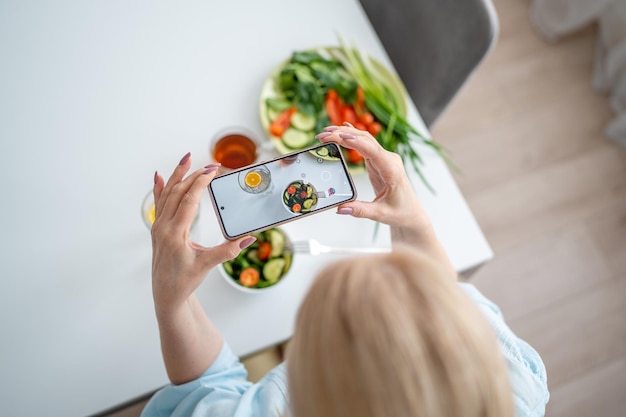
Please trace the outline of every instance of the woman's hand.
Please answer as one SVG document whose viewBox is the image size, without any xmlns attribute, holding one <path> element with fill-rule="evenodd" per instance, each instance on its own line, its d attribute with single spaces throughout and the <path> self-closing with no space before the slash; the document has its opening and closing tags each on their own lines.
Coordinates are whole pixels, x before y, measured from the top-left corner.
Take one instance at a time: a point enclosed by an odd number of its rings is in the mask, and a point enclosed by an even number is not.
<svg viewBox="0 0 626 417">
<path fill-rule="evenodd" d="M 325 131 L 317 136 L 322 142 L 336 142 L 345 148 L 357 150 L 364 158 L 366 168 L 376 196 L 372 202 L 356 201 L 340 205 L 338 212 L 342 214 L 350 214 L 356 217 L 363 217 L 387 224 L 393 228 L 401 229 L 405 228 L 414 229 L 430 227 L 430 222 L 418 199 L 406 174 L 401 157 L 397 154 L 384 149 L 370 133 L 348 126 L 328 126 Z"/>
<path fill-rule="evenodd" d="M 441 261 L 453 271 L 454 270 L 443 248 L 435 235 L 430 219 L 420 203 L 406 174 L 402 159 L 398 154 L 385 150 L 370 133 L 356 129 L 348 124 L 344 126 L 330 126 L 316 137 L 323 142 L 336 142 L 345 148 L 357 150 L 364 158 L 366 168 L 376 196 L 373 201 L 367 202 L 358 200 L 340 205 L 338 209 L 338 214 L 348 214 L 355 217 L 366 218 L 389 225 L 393 243 L 400 243 L 418 247 Z"/>
<path fill-rule="evenodd" d="M 182 158 L 166 184 L 162 177 L 155 173 L 154 196 L 156 211 L 156 218 L 152 228 L 153 260 L 152 264 L 153 294 L 157 311 L 178 307 L 185 302 L 201 283 L 210 269 L 222 262 L 237 256 L 241 249 L 254 242 L 254 237 L 245 237 L 235 241 L 228 241 L 212 248 L 207 248 L 189 240 L 189 236 L 191 225 L 197 213 L 200 199 L 207 186 L 216 174 L 219 164 L 212 164 L 196 171 L 184 178 L 191 165 L 190 153 Z"/>
<path fill-rule="evenodd" d="M 156 209 L 156 218 L 152 228 L 153 257 L 152 268 L 153 295 L 159 328 L 162 353 L 167 373 L 172 383 L 181 384 L 199 377 L 214 362 L 222 348 L 223 340 L 218 331 L 206 315 L 194 292 L 206 276 L 209 270 L 218 264 L 238 255 L 241 249 L 253 243 L 256 238 L 244 237 L 236 241 L 228 241 L 212 248 L 207 248 L 188 240 L 191 226 L 196 215 L 202 193 L 216 174 L 219 164 L 212 164 L 194 172 L 184 178 L 191 165 L 189 153 L 183 157 L 166 184 L 156 172 L 154 178 L 154 197 Z"/>
</svg>

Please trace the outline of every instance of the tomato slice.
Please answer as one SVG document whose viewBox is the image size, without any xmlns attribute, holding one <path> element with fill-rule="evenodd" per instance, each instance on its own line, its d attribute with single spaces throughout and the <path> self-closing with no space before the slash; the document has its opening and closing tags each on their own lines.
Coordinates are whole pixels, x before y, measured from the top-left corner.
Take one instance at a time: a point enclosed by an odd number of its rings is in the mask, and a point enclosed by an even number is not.
<svg viewBox="0 0 626 417">
<path fill-rule="evenodd" d="M 297 203 L 292 206 L 292 211 L 296 213 L 300 212 L 301 210 L 301 205 L 298 203 Z"/>
<path fill-rule="evenodd" d="M 357 150 L 353 149 L 348 149 L 348 161 L 353 164 L 359 164 L 363 162 L 364 158 Z"/>
<path fill-rule="evenodd" d="M 259 282 L 260 278 L 260 274 L 258 270 L 252 267 L 245 268 L 240 274 L 239 280 L 242 285 L 248 287 L 253 287 Z"/>
<path fill-rule="evenodd" d="M 272 247 L 270 243 L 268 242 L 261 242 L 259 246 L 257 253 L 257 257 L 262 261 L 268 260 L 270 256 L 272 251 Z"/>
<path fill-rule="evenodd" d="M 278 137 L 282 137 L 285 130 L 290 126 L 291 118 L 296 111 L 298 109 L 294 106 L 287 109 L 282 112 L 271 122 L 269 130 L 271 134 Z"/>
</svg>

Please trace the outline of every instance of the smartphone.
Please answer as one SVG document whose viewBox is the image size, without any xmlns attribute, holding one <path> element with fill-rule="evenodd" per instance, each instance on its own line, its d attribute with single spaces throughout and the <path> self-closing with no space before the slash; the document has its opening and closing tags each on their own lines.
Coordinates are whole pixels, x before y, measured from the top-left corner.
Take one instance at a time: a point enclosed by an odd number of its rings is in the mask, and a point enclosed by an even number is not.
<svg viewBox="0 0 626 417">
<path fill-rule="evenodd" d="M 357 193 L 340 148 L 338 144 L 331 142 L 284 155 L 272 160 L 252 165 L 218 176 L 212 180 L 208 187 L 211 199 L 222 231 L 226 239 L 233 240 L 245 235 L 271 228 L 298 219 L 303 218 L 352 200 L 356 199 Z"/>
</svg>

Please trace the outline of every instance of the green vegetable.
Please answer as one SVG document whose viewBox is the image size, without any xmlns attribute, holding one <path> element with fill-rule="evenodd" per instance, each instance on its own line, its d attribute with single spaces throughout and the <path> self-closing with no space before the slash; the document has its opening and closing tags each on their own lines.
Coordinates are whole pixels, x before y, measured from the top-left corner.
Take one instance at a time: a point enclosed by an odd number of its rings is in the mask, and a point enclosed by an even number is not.
<svg viewBox="0 0 626 417">
<path fill-rule="evenodd" d="M 314 137 L 312 132 L 304 132 L 300 130 L 293 128 L 288 128 L 283 134 L 282 139 L 283 143 L 288 147 L 292 149 L 300 149 L 305 147 L 312 142 Z"/>
<path fill-rule="evenodd" d="M 408 122 L 404 115 L 405 109 L 404 96 L 397 94 L 387 78 L 381 76 L 376 63 L 353 48 L 349 48 L 340 40 L 340 47 L 327 49 L 324 56 L 316 51 L 295 51 L 288 63 L 282 68 L 275 81 L 280 96 L 267 101 L 268 116 L 272 119 L 279 110 L 295 106 L 299 110 L 292 116 L 291 125 L 299 130 L 289 132 L 283 142 L 289 149 L 301 149 L 311 144 L 313 140 L 313 133 L 305 137 L 303 131 L 321 132 L 330 122 L 325 106 L 326 94 L 333 89 L 345 104 L 354 104 L 357 99 L 357 87 L 361 87 L 364 93 L 364 103 L 367 111 L 371 113 L 383 129 L 375 137 L 385 149 L 398 153 L 413 170 L 417 173 L 428 188 L 432 189 L 421 171 L 422 160 L 416 149 L 415 145 L 420 143 L 430 147 L 454 167 L 441 146 L 424 136 Z"/>
<path fill-rule="evenodd" d="M 273 229 L 268 230 L 269 236 L 269 240 L 271 244 L 272 248 L 271 254 L 270 255 L 270 259 L 281 255 L 284 249 L 285 241 L 284 235 L 280 231 Z"/>
<path fill-rule="evenodd" d="M 291 121 L 291 125 L 295 128 L 302 131 L 311 131 L 315 128 L 316 120 L 315 116 L 298 111 L 296 111 L 292 116 Z"/>
<path fill-rule="evenodd" d="M 420 156 L 412 145 L 416 143 L 422 143 L 432 148 L 449 163 L 451 162 L 444 152 L 442 147 L 425 137 L 406 120 L 402 114 L 402 108 L 401 97 L 397 97 L 374 68 L 371 60 L 364 57 L 355 49 L 347 47 L 342 41 L 341 48 L 333 53 L 334 57 L 341 62 L 346 69 L 354 78 L 356 82 L 365 91 L 365 102 L 366 106 L 383 126 L 383 130 L 376 138 L 385 149 L 399 154 L 404 160 L 408 162 L 430 190 L 435 192 L 424 176 L 419 167 L 423 162 Z"/>
<path fill-rule="evenodd" d="M 276 258 L 268 261 L 263 267 L 263 275 L 266 280 L 271 283 L 277 282 L 281 275 L 286 264 L 285 260 L 281 258 Z"/>
<path fill-rule="evenodd" d="M 242 285 L 254 288 L 264 288 L 273 285 L 280 280 L 285 273 L 289 270 L 292 260 L 292 255 L 290 250 L 286 250 L 286 236 L 278 229 L 270 229 L 263 232 L 253 234 L 258 240 L 254 243 L 240 252 L 240 253 L 235 259 L 227 261 L 222 264 L 225 272 L 237 282 Z M 259 246 L 269 244 L 272 248 L 269 258 L 262 260 L 259 257 Z M 253 283 L 251 271 L 253 269 L 259 272 L 258 282 Z"/>
</svg>

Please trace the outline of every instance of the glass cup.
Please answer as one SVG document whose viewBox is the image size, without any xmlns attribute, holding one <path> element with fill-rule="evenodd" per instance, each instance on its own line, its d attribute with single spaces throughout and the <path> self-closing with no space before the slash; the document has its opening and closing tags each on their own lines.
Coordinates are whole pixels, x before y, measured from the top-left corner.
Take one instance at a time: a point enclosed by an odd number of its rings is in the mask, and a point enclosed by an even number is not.
<svg viewBox="0 0 626 417">
<path fill-rule="evenodd" d="M 271 174 L 269 170 L 264 164 L 253 168 L 249 170 L 240 172 L 238 178 L 239 186 L 248 193 L 257 194 L 264 192 L 271 186 Z"/>
<path fill-rule="evenodd" d="M 156 215 L 155 209 L 154 196 L 151 190 L 145 197 L 142 203 L 141 211 L 141 215 L 144 222 L 148 229 L 151 229 L 153 223 L 154 223 Z M 194 230 L 194 226 L 197 224 L 199 216 L 200 208 L 192 223 L 191 228 L 192 232 Z"/>
<path fill-rule="evenodd" d="M 256 135 L 246 129 L 238 127 L 230 127 L 221 130 L 213 138 L 210 145 L 210 151 L 211 157 L 225 168 L 231 170 L 237 169 L 254 163 L 258 159 L 260 147 L 260 143 Z"/>
<path fill-rule="evenodd" d="M 141 210 L 142 218 L 149 230 L 152 226 L 155 220 L 155 206 L 153 193 L 151 190 L 146 196 L 143 201 Z"/>
</svg>

